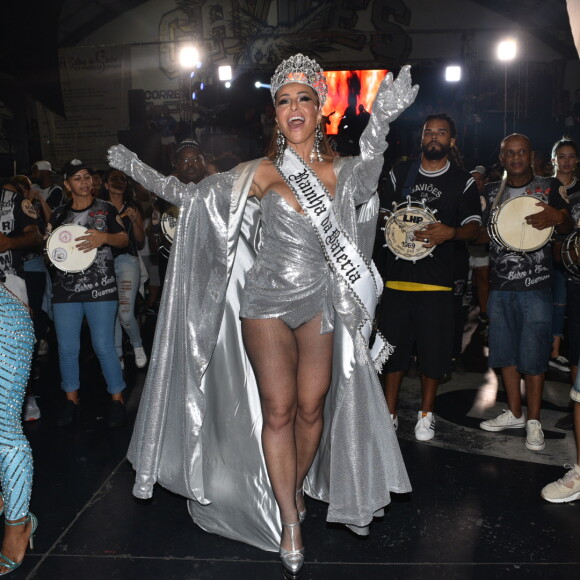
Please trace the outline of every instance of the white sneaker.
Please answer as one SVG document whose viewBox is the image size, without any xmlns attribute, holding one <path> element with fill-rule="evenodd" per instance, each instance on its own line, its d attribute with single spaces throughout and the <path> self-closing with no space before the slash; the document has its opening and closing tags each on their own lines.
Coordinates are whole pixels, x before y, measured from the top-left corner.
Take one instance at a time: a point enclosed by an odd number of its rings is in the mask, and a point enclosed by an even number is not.
<svg viewBox="0 0 580 580">
<path fill-rule="evenodd" d="M 526 447 L 531 450 L 538 451 L 542 451 L 545 447 L 544 436 L 543 432 L 541 428 L 541 423 L 536 420 L 528 420 L 526 424 L 526 430 L 527 434 L 526 439 Z"/>
<path fill-rule="evenodd" d="M 36 398 L 32 395 L 26 396 L 23 414 L 23 421 L 28 422 L 37 420 L 42 417 L 40 410 L 36 402 Z"/>
<path fill-rule="evenodd" d="M 48 342 L 46 339 L 40 339 L 39 343 L 38 352 L 38 356 L 43 356 L 47 355 L 49 351 L 49 347 Z"/>
<path fill-rule="evenodd" d="M 390 416 L 393 422 L 394 430 L 397 431 L 398 427 L 398 416 L 394 416 L 393 414 L 390 414 Z"/>
<path fill-rule="evenodd" d="M 426 412 L 418 411 L 418 420 L 415 429 L 415 436 L 417 440 L 422 441 L 426 441 L 430 440 L 434 437 L 435 431 L 435 419 L 432 412 Z"/>
<path fill-rule="evenodd" d="M 143 347 L 142 346 L 140 347 L 136 347 L 134 350 L 135 359 L 135 363 L 136 367 L 140 369 L 145 367 L 147 363 L 148 359 Z"/>
<path fill-rule="evenodd" d="M 518 428 L 523 428 L 527 425 L 523 415 L 517 419 L 509 409 L 505 409 L 499 416 L 493 419 L 485 420 L 480 423 L 480 428 L 487 431 L 491 431 L 495 432 L 505 430 L 503 429 Z"/>
<path fill-rule="evenodd" d="M 569 502 L 580 499 L 580 465 L 573 466 L 569 465 L 563 465 L 570 470 L 560 479 L 545 486 L 541 492 L 541 497 L 552 503 L 562 503 Z"/>
</svg>

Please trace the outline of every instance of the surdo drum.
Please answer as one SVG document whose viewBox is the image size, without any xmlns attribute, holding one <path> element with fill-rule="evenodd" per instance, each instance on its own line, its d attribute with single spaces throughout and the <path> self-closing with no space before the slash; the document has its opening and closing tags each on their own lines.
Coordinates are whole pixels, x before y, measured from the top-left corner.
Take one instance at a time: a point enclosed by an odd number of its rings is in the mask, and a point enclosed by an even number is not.
<svg viewBox="0 0 580 580">
<path fill-rule="evenodd" d="M 88 269 L 93 263 L 97 254 L 97 249 L 93 248 L 89 252 L 85 252 L 76 247 L 79 243 L 75 239 L 86 234 L 88 228 L 75 224 L 64 224 L 52 231 L 47 241 L 46 248 L 47 255 L 52 264 L 59 269 L 65 272 L 74 273 L 82 272 Z"/>
<path fill-rule="evenodd" d="M 536 204 L 541 200 L 533 196 L 527 195 L 521 195 L 509 199 L 492 209 L 489 220 L 488 231 L 491 239 L 498 245 L 507 250 L 518 252 L 531 252 L 539 249 L 546 245 L 552 236 L 554 228 L 552 227 L 541 230 L 535 228 L 526 222 L 525 218 L 540 211 Z"/>
<path fill-rule="evenodd" d="M 396 258 L 415 262 L 428 256 L 434 251 L 435 246 L 428 248 L 424 246 L 422 241 L 415 239 L 415 231 L 423 229 L 428 225 L 437 221 L 435 217 L 436 210 L 431 210 L 425 206 L 425 199 L 420 202 L 411 200 L 408 195 L 407 201 L 399 203 L 393 202 L 393 210 L 386 220 L 384 231 L 386 245 Z"/>
</svg>

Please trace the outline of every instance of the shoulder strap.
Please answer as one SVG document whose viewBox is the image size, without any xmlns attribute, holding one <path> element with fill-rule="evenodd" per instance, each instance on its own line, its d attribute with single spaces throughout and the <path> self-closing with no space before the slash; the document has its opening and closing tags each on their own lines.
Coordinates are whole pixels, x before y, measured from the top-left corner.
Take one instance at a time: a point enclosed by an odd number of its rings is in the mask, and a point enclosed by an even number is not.
<svg viewBox="0 0 580 580">
<path fill-rule="evenodd" d="M 406 179 L 404 185 L 402 189 L 402 193 L 403 199 L 410 195 L 414 186 L 420 167 L 421 163 L 421 159 L 419 158 L 412 162 L 409 168 Z"/>
</svg>

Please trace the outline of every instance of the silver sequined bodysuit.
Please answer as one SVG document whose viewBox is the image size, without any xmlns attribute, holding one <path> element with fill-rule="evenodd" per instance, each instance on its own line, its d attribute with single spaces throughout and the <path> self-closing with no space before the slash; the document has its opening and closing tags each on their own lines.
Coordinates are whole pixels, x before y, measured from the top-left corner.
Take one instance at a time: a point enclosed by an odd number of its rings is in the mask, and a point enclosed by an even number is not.
<svg viewBox="0 0 580 580">
<path fill-rule="evenodd" d="M 328 266 L 319 241 L 308 218 L 294 209 L 277 193 L 270 191 L 261 199 L 261 243 L 257 258 L 247 276 L 239 317 L 253 319 L 279 318 L 286 322 L 293 329 L 314 318 L 319 312 L 323 314 L 321 333 L 333 331 L 333 312 L 331 298 L 331 272 Z"/>
</svg>

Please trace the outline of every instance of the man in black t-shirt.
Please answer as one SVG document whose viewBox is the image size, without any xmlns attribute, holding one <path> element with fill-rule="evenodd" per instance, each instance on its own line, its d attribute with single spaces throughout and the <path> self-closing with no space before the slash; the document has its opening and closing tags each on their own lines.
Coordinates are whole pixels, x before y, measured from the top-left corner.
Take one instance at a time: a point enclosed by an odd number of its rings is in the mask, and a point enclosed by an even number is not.
<svg viewBox="0 0 580 580">
<path fill-rule="evenodd" d="M 509 215 L 514 204 L 505 205 L 506 201 L 519 196 L 533 196 L 537 201 L 528 215 L 510 217 L 517 223 L 525 223 L 540 231 L 555 226 L 557 233 L 565 234 L 571 230 L 572 222 L 566 202 L 559 193 L 559 182 L 554 178 L 535 176 L 532 167 L 532 148 L 529 140 L 525 135 L 515 134 L 505 137 L 500 146 L 500 160 L 505 170 L 503 181 L 487 184 L 483 192 L 485 206 L 483 214 L 483 226 L 478 242 L 490 242 L 490 295 L 488 303 L 489 327 L 489 367 L 500 368 L 509 407 L 496 418 L 483 421 L 479 426 L 486 431 L 499 431 L 512 428 L 526 428 L 526 447 L 537 452 L 546 447 L 540 421 L 540 413 L 545 371 L 548 367 L 552 341 L 552 249 L 549 243 L 533 251 L 514 251 L 502 243 L 495 229 L 491 240 L 486 228 L 489 222 L 495 223 Z M 523 376 L 525 382 L 528 416 L 527 422 L 522 412 L 520 385 Z M 522 241 L 518 248 L 535 246 L 523 241 L 526 230 L 523 226 L 519 237 Z"/>
<path fill-rule="evenodd" d="M 415 345 L 422 374 L 422 405 L 415 430 L 416 439 L 424 441 L 433 439 L 435 426 L 433 411 L 436 393 L 440 379 L 451 370 L 454 324 L 453 306 L 454 246 L 457 241 L 473 239 L 479 232 L 481 208 L 478 192 L 472 176 L 448 158 L 455 145 L 456 131 L 452 119 L 445 114 L 428 116 L 423 128 L 420 160 L 394 166 L 380 193 L 382 211 L 389 211 L 394 203 L 402 203 L 407 195 L 413 201 L 424 202 L 426 207 L 436 212 L 436 222 L 407 231 L 407 245 L 421 244 L 425 248 L 434 248 L 431 255 L 415 262 L 397 258 L 390 249 L 385 250 L 384 274 L 386 281 L 380 309 L 379 327 L 388 342 L 395 345 L 395 351 L 384 366 L 384 385 L 387 402 L 396 428 L 398 424 L 397 413 L 397 400 L 404 372 L 408 369 Z"/>
</svg>

